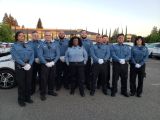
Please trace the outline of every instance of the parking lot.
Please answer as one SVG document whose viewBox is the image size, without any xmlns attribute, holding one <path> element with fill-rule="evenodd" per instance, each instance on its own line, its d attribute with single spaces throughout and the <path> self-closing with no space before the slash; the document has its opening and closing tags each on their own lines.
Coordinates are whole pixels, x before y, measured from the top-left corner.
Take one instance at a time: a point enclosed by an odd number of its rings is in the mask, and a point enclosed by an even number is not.
<svg viewBox="0 0 160 120">
<path fill-rule="evenodd" d="M 144 82 L 144 92 L 142 98 L 132 97 L 127 98 L 120 95 L 120 93 L 117 93 L 117 96 L 113 98 L 110 95 L 106 96 L 102 94 L 101 90 L 97 90 L 95 96 L 90 96 L 88 90 L 86 90 L 86 96 L 82 98 L 79 94 L 78 88 L 74 96 L 70 95 L 68 91 L 63 89 L 58 92 L 59 96 L 57 97 L 47 96 L 47 101 L 41 101 L 39 97 L 39 91 L 37 90 L 36 94 L 31 98 L 34 100 L 34 104 L 29 104 L 25 107 L 20 107 L 17 103 L 17 88 L 6 90 L 0 89 L 0 120 L 159 120 L 160 118 L 160 59 L 151 59 L 147 62 L 146 73 L 147 71 L 147 76 Z"/>
</svg>

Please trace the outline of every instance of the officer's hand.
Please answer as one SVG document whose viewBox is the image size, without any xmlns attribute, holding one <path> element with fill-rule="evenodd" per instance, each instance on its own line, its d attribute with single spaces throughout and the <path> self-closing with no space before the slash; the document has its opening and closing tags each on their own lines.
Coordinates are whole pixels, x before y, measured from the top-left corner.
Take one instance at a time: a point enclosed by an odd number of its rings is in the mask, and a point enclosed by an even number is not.
<svg viewBox="0 0 160 120">
<path fill-rule="evenodd" d="M 142 66 L 140 64 L 136 64 L 135 66 L 136 68 L 140 68 Z"/>
<path fill-rule="evenodd" d="M 65 56 L 61 56 L 60 59 L 62 62 L 65 62 Z"/>
<path fill-rule="evenodd" d="M 31 66 L 30 64 L 26 64 L 23 68 L 25 68 L 23 69 L 27 71 L 30 70 Z"/>
<path fill-rule="evenodd" d="M 35 62 L 38 63 L 40 63 L 39 58 L 35 58 Z"/>
<path fill-rule="evenodd" d="M 49 62 L 48 61 L 45 65 L 48 67 L 52 67 L 52 64 Z"/>
<path fill-rule="evenodd" d="M 104 60 L 103 59 L 99 59 L 98 62 L 99 64 L 103 64 L 104 62 Z"/>
<path fill-rule="evenodd" d="M 51 66 L 54 66 L 55 64 L 55 62 L 53 61 L 51 62 L 49 62 Z"/>
<path fill-rule="evenodd" d="M 125 59 L 120 59 L 120 64 L 125 64 Z"/>
</svg>

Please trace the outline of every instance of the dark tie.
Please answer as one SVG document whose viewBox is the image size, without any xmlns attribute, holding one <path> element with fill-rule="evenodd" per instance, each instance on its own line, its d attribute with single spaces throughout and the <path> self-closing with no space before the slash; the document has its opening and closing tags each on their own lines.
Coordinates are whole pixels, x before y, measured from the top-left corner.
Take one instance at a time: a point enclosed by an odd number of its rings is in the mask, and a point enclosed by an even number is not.
<svg viewBox="0 0 160 120">
<path fill-rule="evenodd" d="M 26 48 L 26 43 L 24 43 L 26 42 L 22 43 L 23 48 Z"/>
<path fill-rule="evenodd" d="M 48 49 L 52 49 L 51 48 L 50 42 L 47 42 Z"/>
</svg>

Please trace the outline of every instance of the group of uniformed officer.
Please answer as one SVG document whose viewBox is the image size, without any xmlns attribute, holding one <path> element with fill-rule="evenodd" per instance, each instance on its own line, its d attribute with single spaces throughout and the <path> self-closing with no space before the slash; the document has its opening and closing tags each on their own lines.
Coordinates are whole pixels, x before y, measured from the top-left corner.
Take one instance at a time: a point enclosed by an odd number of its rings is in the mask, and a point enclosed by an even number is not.
<svg viewBox="0 0 160 120">
<path fill-rule="evenodd" d="M 65 34 L 64 31 L 60 31 L 58 35 L 59 38 L 55 40 L 52 40 L 51 32 L 47 31 L 45 33 L 45 40 L 43 41 L 39 40 L 38 32 L 34 31 L 32 34 L 32 41 L 25 43 L 24 33 L 20 31 L 16 33 L 15 38 L 16 41 L 12 47 L 11 52 L 12 56 L 15 61 L 16 77 L 18 85 L 18 102 L 20 106 L 26 106 L 25 102 L 32 103 L 31 95 L 35 93 L 36 89 L 36 83 L 38 80 L 40 93 L 40 98 L 42 101 L 46 100 L 46 94 L 54 96 L 58 95 L 54 90 L 60 90 L 62 86 L 67 89 L 70 89 L 70 94 L 74 94 L 75 88 L 79 86 L 80 94 L 83 98 L 85 96 L 84 85 L 86 85 L 86 89 L 90 90 L 90 95 L 94 96 L 96 89 L 102 87 L 102 92 L 106 95 L 108 94 L 107 89 L 111 89 L 111 96 L 114 97 L 118 91 L 117 88 L 119 77 L 121 78 L 121 94 L 127 97 L 137 95 L 137 97 L 141 97 L 143 85 L 143 81 L 145 72 L 145 62 L 148 56 L 148 51 L 144 43 L 144 39 L 141 37 L 137 37 L 135 41 L 135 46 L 130 49 L 128 45 L 123 44 L 124 40 L 124 34 L 118 34 L 117 39 L 118 43 L 114 45 L 110 44 L 108 40 L 108 36 L 104 35 L 102 36 L 98 34 L 96 37 L 96 45 L 91 40 L 87 38 L 87 32 L 82 29 L 80 37 L 74 36 L 70 39 L 65 38 Z M 128 63 L 130 63 L 130 95 L 127 91 L 128 67 Z M 110 83 L 110 61 L 112 58 L 112 89 Z M 136 77 L 138 74 L 138 87 L 136 87 Z"/>
</svg>

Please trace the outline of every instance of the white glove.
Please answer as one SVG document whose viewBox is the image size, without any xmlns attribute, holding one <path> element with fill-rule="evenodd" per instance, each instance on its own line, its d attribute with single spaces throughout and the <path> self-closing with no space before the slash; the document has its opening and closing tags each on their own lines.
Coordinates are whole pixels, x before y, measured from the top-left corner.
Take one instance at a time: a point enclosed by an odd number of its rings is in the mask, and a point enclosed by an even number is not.
<svg viewBox="0 0 160 120">
<path fill-rule="evenodd" d="M 120 59 L 120 64 L 125 64 L 125 59 Z"/>
<path fill-rule="evenodd" d="M 103 64 L 104 62 L 104 60 L 103 59 L 99 59 L 98 62 L 99 64 Z"/>
<path fill-rule="evenodd" d="M 136 64 L 135 66 L 136 68 L 140 68 L 142 66 L 140 64 Z"/>
<path fill-rule="evenodd" d="M 51 62 L 49 62 L 51 66 L 54 66 L 55 64 L 55 62 L 53 61 Z"/>
<path fill-rule="evenodd" d="M 41 63 L 40 62 L 39 58 L 35 58 L 35 62 L 37 63 Z"/>
<path fill-rule="evenodd" d="M 65 62 L 65 56 L 61 56 L 60 59 L 62 62 Z"/>
<path fill-rule="evenodd" d="M 22 68 L 27 71 L 30 70 L 31 66 L 30 64 L 24 64 L 26 65 Z"/>
<path fill-rule="evenodd" d="M 48 67 L 52 67 L 52 64 L 49 62 L 48 61 L 45 65 Z"/>
</svg>

